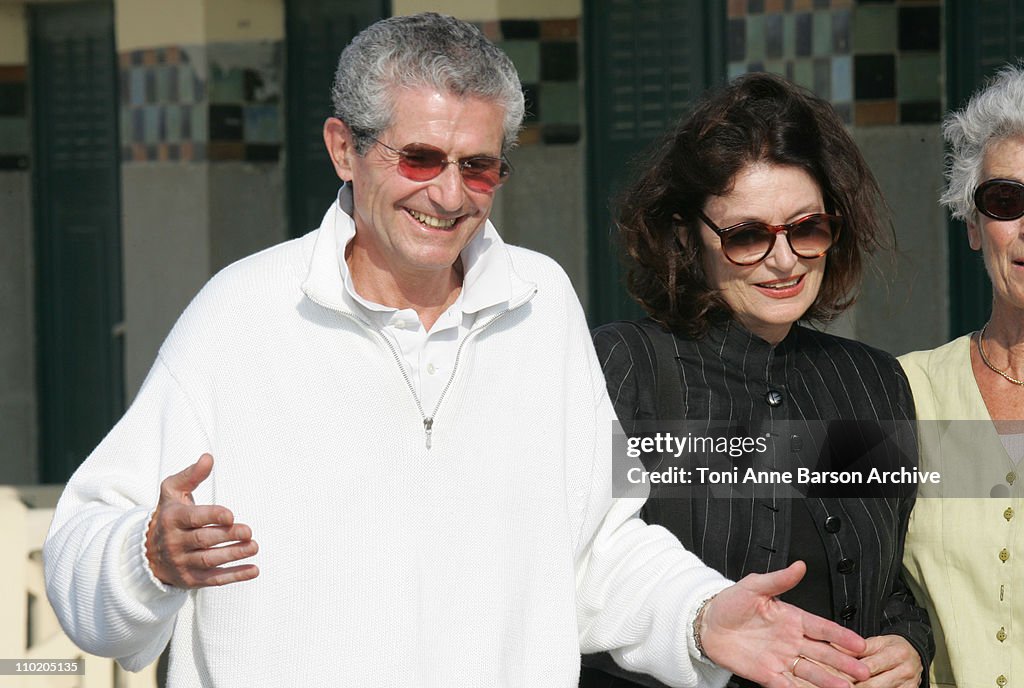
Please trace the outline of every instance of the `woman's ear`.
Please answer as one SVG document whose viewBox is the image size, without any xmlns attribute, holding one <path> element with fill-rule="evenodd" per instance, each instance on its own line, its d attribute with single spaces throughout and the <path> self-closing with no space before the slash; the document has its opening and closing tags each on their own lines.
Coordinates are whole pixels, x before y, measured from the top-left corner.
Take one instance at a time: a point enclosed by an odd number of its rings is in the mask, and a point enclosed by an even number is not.
<svg viewBox="0 0 1024 688">
<path fill-rule="evenodd" d="M 687 248 L 689 243 L 689 236 L 685 225 L 681 217 L 677 212 L 672 215 L 673 226 L 674 232 L 678 241 L 683 248 Z"/>
<path fill-rule="evenodd" d="M 978 223 L 978 220 L 971 221 L 967 221 L 967 231 L 970 248 L 976 251 L 981 250 L 981 229 Z"/>
</svg>

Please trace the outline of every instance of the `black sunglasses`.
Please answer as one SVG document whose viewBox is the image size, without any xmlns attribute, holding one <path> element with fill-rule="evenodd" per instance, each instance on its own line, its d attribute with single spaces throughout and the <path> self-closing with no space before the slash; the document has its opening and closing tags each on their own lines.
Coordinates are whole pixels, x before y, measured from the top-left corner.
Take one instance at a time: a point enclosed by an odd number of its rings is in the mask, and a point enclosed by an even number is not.
<svg viewBox="0 0 1024 688">
<path fill-rule="evenodd" d="M 812 214 L 788 224 L 774 225 L 756 221 L 740 223 L 726 228 L 719 228 L 701 211 L 697 211 L 698 217 L 719 236 L 725 257 L 732 263 L 742 266 L 754 265 L 765 259 L 772 251 L 778 234 L 784 231 L 792 252 L 801 258 L 810 259 L 822 257 L 835 244 L 842 226 L 842 217 L 821 213 Z"/>
<path fill-rule="evenodd" d="M 988 180 L 979 185 L 974 194 L 974 203 L 979 212 L 993 219 L 1003 221 L 1014 220 L 1024 216 L 1024 183 L 1014 180 L 997 178 Z"/>
</svg>

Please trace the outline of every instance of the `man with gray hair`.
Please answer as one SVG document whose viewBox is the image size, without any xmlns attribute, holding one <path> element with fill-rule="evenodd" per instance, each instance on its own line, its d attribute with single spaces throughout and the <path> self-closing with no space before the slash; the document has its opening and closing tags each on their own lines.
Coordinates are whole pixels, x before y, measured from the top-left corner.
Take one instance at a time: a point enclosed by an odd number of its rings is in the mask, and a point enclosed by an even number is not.
<svg viewBox="0 0 1024 688">
<path fill-rule="evenodd" d="M 642 500 L 612 498 L 610 449 L 613 414 L 579 303 L 562 269 L 542 255 L 505 245 L 488 219 L 494 195 L 512 171 L 506 159 L 524 115 L 523 94 L 511 61 L 468 23 L 434 13 L 383 20 L 357 36 L 340 57 L 324 139 L 343 189 L 316 231 L 238 262 L 211 279 L 175 325 L 132 407 L 72 477 L 58 507 L 44 551 L 49 597 L 66 631 L 82 648 L 138 670 L 171 644 L 169 686 L 576 686 L 580 652 L 611 650 L 619 663 L 674 685 L 722 684 L 732 671 L 769 685 L 788 685 L 798 657 L 820 662 L 820 684 L 839 688 L 867 675 L 867 667 L 829 643 L 856 654 L 864 648 L 859 636 L 773 599 L 800 579 L 801 566 L 731 584 L 683 549 L 672 536 L 635 518 Z"/>
</svg>

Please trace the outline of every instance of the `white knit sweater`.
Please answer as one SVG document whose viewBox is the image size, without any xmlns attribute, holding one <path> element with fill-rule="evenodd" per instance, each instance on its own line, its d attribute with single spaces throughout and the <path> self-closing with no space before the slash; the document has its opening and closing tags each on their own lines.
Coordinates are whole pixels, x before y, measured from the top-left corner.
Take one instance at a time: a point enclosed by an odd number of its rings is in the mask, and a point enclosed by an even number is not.
<svg viewBox="0 0 1024 688">
<path fill-rule="evenodd" d="M 58 507 L 44 551 L 48 595 L 67 633 L 84 649 L 137 670 L 154 660 L 171 638 L 170 686 L 467 686 L 576 686 L 580 653 L 618 647 L 617 660 L 675 685 L 724 684 L 728 674 L 693 657 L 690 625 L 699 602 L 729 584 L 687 552 L 666 531 L 635 519 L 639 501 L 611 498 L 610 434 L 613 415 L 579 304 L 561 268 L 542 255 L 503 245 L 490 224 L 485 230 L 510 278 L 510 302 L 479 314 L 432 424 L 429 449 L 422 417 L 394 355 L 380 334 L 342 306 L 335 224 L 352 222 L 335 204 L 318 231 L 243 260 L 220 273 L 203 289 L 176 324 L 132 407 L 71 479 Z M 196 492 L 196 502 L 223 504 L 254 531 L 261 574 L 253 581 L 188 592 L 163 586 L 151 574 L 144 556 L 144 532 L 163 478 L 195 462 L 204 451 L 216 459 L 213 474 Z"/>
</svg>

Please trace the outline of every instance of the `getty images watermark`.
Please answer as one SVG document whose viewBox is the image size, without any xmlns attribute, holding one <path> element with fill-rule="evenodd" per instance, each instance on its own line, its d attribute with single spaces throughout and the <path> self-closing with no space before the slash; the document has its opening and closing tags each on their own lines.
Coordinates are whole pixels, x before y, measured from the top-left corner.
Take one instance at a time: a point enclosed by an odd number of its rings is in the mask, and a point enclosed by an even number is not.
<svg viewBox="0 0 1024 688">
<path fill-rule="evenodd" d="M 990 423 L 959 421 L 926 422 L 853 420 L 811 421 L 777 421 L 769 420 L 746 423 L 705 421 L 641 422 L 630 425 L 627 432 L 617 423 L 613 431 L 614 488 L 616 496 L 635 496 L 649 489 L 652 497 L 705 498 L 904 497 L 912 493 L 919 497 L 971 497 L 1000 498 L 1023 494 L 1024 479 L 1017 480 L 1016 464 L 1006 453 Z"/>
</svg>

